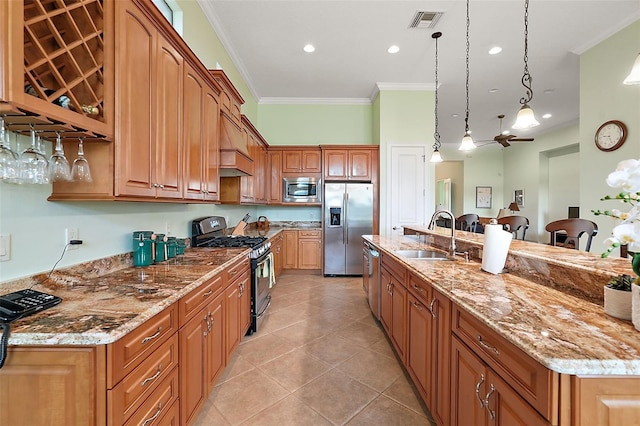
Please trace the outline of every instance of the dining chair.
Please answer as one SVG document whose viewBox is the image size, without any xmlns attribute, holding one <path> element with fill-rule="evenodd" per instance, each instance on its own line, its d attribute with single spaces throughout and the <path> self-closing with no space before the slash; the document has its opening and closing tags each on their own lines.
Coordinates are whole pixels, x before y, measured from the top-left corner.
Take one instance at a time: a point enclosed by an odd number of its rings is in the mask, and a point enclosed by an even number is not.
<svg viewBox="0 0 640 426">
<path fill-rule="evenodd" d="M 518 233 L 522 228 L 521 240 L 525 239 L 526 232 L 529 226 L 529 221 L 527 217 L 516 215 L 512 215 L 510 216 L 504 216 L 497 219 L 497 223 L 503 226 L 503 230 L 509 231 L 513 233 L 514 239 L 518 239 Z"/>
<path fill-rule="evenodd" d="M 477 231 L 477 227 L 480 223 L 479 215 L 475 214 L 465 214 L 456 218 L 456 223 L 459 229 L 463 231 L 475 232 Z"/>
<path fill-rule="evenodd" d="M 592 239 L 597 233 L 598 227 L 596 223 L 589 220 L 577 218 L 573 218 L 571 219 L 563 219 L 551 222 L 547 224 L 545 229 L 550 233 L 550 245 L 561 246 L 567 248 L 579 249 L 579 242 L 580 238 L 583 234 L 587 234 L 587 239 L 585 251 L 590 251 Z M 558 237 L 564 234 L 567 237 L 561 242 L 558 241 Z"/>
</svg>

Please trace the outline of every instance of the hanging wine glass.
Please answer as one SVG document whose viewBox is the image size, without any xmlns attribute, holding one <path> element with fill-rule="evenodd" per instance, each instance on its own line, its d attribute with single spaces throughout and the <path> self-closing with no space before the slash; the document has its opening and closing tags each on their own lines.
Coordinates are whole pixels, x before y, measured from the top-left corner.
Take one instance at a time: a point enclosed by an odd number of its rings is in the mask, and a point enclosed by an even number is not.
<svg viewBox="0 0 640 426">
<path fill-rule="evenodd" d="M 32 125 L 30 130 L 31 134 L 31 145 L 24 150 L 20 155 L 19 160 L 20 179 L 25 183 L 30 183 L 37 184 L 48 183 L 48 162 L 45 156 L 38 151 L 37 146 L 37 141 L 35 128 Z"/>
<path fill-rule="evenodd" d="M 0 117 L 0 179 L 10 182 L 16 182 L 18 178 L 18 155 L 11 149 L 9 141 L 10 132 L 9 131 L 5 124 L 4 117 Z"/>
<path fill-rule="evenodd" d="M 88 161 L 84 156 L 83 145 L 83 139 L 85 138 L 80 137 L 79 140 L 78 153 L 78 157 L 74 160 L 72 170 L 72 180 L 77 181 L 91 182 L 92 180 L 90 169 Z"/>
<path fill-rule="evenodd" d="M 60 181 L 71 181 L 71 170 L 69 162 L 66 157 L 63 150 L 61 131 L 55 132 L 57 133 L 55 149 L 49 160 L 50 178 L 53 182 Z"/>
</svg>

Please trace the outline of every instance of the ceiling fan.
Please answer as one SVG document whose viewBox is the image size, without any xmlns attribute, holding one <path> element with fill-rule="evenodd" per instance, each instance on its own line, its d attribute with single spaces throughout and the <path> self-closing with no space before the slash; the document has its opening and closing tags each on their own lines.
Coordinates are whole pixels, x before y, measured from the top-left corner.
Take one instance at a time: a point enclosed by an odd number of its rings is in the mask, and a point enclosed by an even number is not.
<svg viewBox="0 0 640 426">
<path fill-rule="evenodd" d="M 505 116 L 501 114 L 496 117 L 500 120 L 500 133 L 493 138 L 493 140 L 481 141 L 482 142 L 490 142 L 488 143 L 496 142 L 500 144 L 504 147 L 507 147 L 511 145 L 510 142 L 529 142 L 535 140 L 532 138 L 520 138 L 514 135 L 508 133 L 504 135 L 503 128 L 503 120 Z"/>
</svg>

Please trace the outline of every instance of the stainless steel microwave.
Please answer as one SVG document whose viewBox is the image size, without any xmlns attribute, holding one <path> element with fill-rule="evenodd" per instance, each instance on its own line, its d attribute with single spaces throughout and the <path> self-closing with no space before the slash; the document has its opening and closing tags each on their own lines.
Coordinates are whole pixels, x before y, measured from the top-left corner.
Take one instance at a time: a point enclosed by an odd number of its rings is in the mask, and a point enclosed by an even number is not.
<svg viewBox="0 0 640 426">
<path fill-rule="evenodd" d="M 283 178 L 283 202 L 288 203 L 319 203 L 321 200 L 321 180 L 316 178 L 308 177 L 299 177 L 297 178 Z"/>
</svg>

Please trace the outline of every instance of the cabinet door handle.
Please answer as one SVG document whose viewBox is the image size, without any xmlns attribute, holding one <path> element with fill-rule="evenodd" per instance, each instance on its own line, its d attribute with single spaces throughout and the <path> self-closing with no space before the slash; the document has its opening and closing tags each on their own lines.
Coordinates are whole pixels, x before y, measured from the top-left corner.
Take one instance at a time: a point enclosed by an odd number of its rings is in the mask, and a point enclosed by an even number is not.
<svg viewBox="0 0 640 426">
<path fill-rule="evenodd" d="M 437 317 L 437 313 L 434 310 L 434 305 L 437 301 L 438 300 L 434 297 L 431 302 L 429 306 L 429 310 L 433 318 L 435 318 Z"/>
<path fill-rule="evenodd" d="M 206 297 L 210 296 L 213 292 L 211 288 L 210 290 L 203 294 L 202 293 L 202 297 Z"/>
<path fill-rule="evenodd" d="M 490 389 L 485 398 L 485 399 L 484 403 L 489 413 L 489 415 L 491 420 L 495 420 L 495 411 L 490 409 L 489 406 L 489 402 L 491 395 L 495 392 L 495 388 L 493 384 L 491 384 Z"/>
<path fill-rule="evenodd" d="M 211 328 L 210 324 L 209 323 L 209 319 L 206 313 L 203 319 L 206 325 L 206 329 L 203 333 L 204 338 L 205 337 L 208 335 Z"/>
<path fill-rule="evenodd" d="M 148 383 L 156 379 L 161 374 L 162 368 L 162 364 L 159 364 L 157 368 L 157 369 L 156 373 L 142 381 L 141 384 L 142 388 L 143 387 Z"/>
<path fill-rule="evenodd" d="M 484 379 L 484 374 L 481 374 L 481 376 L 480 380 L 476 385 L 475 391 L 476 397 L 478 400 L 480 404 L 480 408 L 484 408 L 484 402 L 480 396 L 480 386 L 484 383 L 485 377 Z"/>
<path fill-rule="evenodd" d="M 215 318 L 213 317 L 211 312 L 209 312 L 208 316 L 210 320 L 210 328 L 211 326 L 210 330 L 212 329 L 214 324 Z"/>
<path fill-rule="evenodd" d="M 142 426 L 146 426 L 152 422 L 158 417 L 162 410 L 162 403 L 160 402 L 154 415 L 151 417 L 145 420 L 141 425 Z"/>
<path fill-rule="evenodd" d="M 424 294 L 425 290 L 421 288 L 416 285 L 417 284 L 412 284 L 412 287 L 417 291 L 423 294 Z"/>
<path fill-rule="evenodd" d="M 150 336 L 144 338 L 141 342 L 141 344 L 143 344 L 147 343 L 147 342 L 155 339 L 160 336 L 162 329 L 162 328 L 163 327 L 159 326 L 156 333 Z"/>
<path fill-rule="evenodd" d="M 499 350 L 495 347 L 484 342 L 481 335 L 477 335 L 479 336 L 477 338 L 481 346 L 488 350 L 492 351 L 497 355 L 501 354 L 500 353 Z"/>
</svg>

